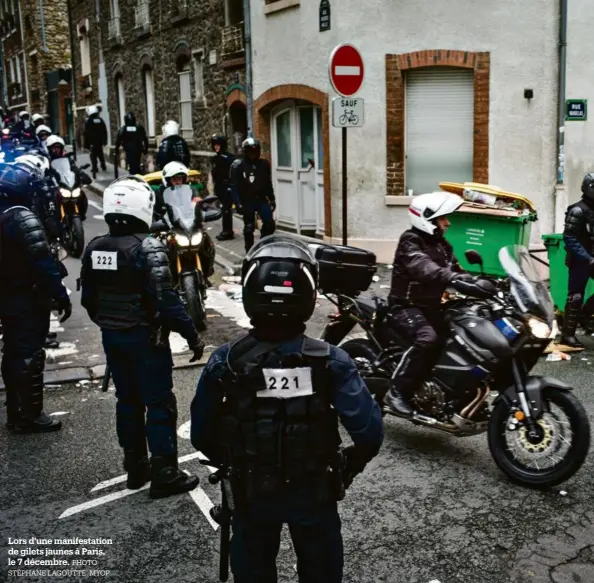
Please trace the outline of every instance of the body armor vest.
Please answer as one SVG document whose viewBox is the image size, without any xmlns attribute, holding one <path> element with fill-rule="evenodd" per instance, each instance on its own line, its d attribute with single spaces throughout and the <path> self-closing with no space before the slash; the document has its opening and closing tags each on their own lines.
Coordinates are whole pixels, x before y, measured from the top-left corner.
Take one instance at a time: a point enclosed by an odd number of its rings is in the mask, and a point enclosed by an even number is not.
<svg viewBox="0 0 594 583">
<path fill-rule="evenodd" d="M 567 215 L 572 209 L 576 207 L 580 208 L 583 214 L 583 223 L 579 231 L 579 235 L 576 237 L 581 245 L 585 248 L 588 253 L 594 256 L 594 209 L 583 200 L 581 200 L 569 206 L 566 212 Z M 567 253 L 566 260 L 566 265 L 570 266 L 573 264 L 574 258 L 572 253 Z"/>
<path fill-rule="evenodd" d="M 282 344 L 263 343 L 249 334 L 230 346 L 227 373 L 219 381 L 224 392 L 224 399 L 219 441 L 223 454 L 236 477 L 235 486 L 237 499 L 247 501 L 256 495 L 278 492 L 286 486 L 304 484 L 314 485 L 323 497 L 328 497 L 331 468 L 340 444 L 336 414 L 331 405 L 332 382 L 329 369 L 329 344 L 304 337 L 300 353 L 280 354 L 274 350 Z"/>
<path fill-rule="evenodd" d="M 238 187 L 240 194 L 242 200 L 260 200 L 264 199 L 267 191 L 266 176 L 260 160 L 252 163 L 244 159 L 237 170 L 238 174 Z"/>
<path fill-rule="evenodd" d="M 97 299 L 97 323 L 101 328 L 112 329 L 126 329 L 142 324 L 149 324 L 149 314 L 143 300 L 143 294 L 146 284 L 145 280 L 133 267 L 133 253 L 142 243 L 145 236 L 131 235 L 116 237 L 107 235 L 91 243 L 91 256 L 90 275 Z"/>
</svg>

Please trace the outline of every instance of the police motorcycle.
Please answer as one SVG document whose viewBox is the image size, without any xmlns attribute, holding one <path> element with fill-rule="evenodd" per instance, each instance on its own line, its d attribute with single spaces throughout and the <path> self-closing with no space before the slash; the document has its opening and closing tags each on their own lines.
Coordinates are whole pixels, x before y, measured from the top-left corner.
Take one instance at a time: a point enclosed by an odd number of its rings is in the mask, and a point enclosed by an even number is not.
<svg viewBox="0 0 594 583">
<path fill-rule="evenodd" d="M 204 223 L 220 219 L 222 212 L 218 209 L 208 208 L 214 204 L 216 197 L 211 196 L 193 203 L 193 190 L 188 184 L 166 188 L 162 194 L 168 211 L 164 221 L 158 221 L 152 225 L 151 231 L 160 235 L 168 250 L 172 275 L 178 291 L 197 330 L 202 331 L 206 329 L 206 311 L 205 307 L 207 284 L 204 274 L 199 253 L 203 244 L 204 230 Z"/>
<path fill-rule="evenodd" d="M 85 241 L 84 229 L 78 206 L 82 191 L 82 182 L 90 183 L 90 179 L 84 180 L 88 176 L 80 171 L 90 167 L 90 164 L 82 165 L 78 171 L 74 171 L 71 166 L 70 156 L 65 156 L 51 161 L 51 167 L 56 177 L 58 192 L 57 200 L 60 214 L 62 243 L 72 257 L 79 258 L 83 253 Z"/>
<path fill-rule="evenodd" d="M 487 433 L 489 449 L 496 464 L 511 481 L 526 487 L 543 489 L 565 482 L 580 469 L 588 452 L 590 441 L 590 426 L 586 411 L 572 391 L 572 387 L 553 378 L 530 375 L 531 371 L 556 333 L 554 305 L 547 286 L 540 276 L 538 265 L 525 247 L 513 246 L 500 249 L 499 258 L 508 279 L 495 281 L 499 290 L 490 300 L 462 297 L 458 294 L 443 303 L 444 320 L 448 330 L 442 350 L 428 380 L 422 383 L 410 401 L 415 413 L 406 421 L 460 437 Z M 368 289 L 373 277 L 375 256 L 363 250 L 347 247 L 318 247 L 316 252 L 320 265 L 320 289 L 338 308 L 323 331 L 321 339 L 338 346 L 358 323 L 367 337 L 347 340 L 341 346 L 354 360 L 369 389 L 384 413 L 396 414 L 382 404 L 395 372 L 409 345 L 394 332 L 387 323 L 388 307 L 386 302 L 378 298 L 357 298 L 359 293 Z M 482 258 L 475 250 L 465 252 L 469 263 L 482 266 Z"/>
</svg>

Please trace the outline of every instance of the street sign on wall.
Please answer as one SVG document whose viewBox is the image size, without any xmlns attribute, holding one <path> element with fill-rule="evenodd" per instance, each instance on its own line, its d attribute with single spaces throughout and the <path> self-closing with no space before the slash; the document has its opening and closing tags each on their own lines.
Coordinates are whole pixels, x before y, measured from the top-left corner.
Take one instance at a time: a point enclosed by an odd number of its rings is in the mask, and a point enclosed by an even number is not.
<svg viewBox="0 0 594 583">
<path fill-rule="evenodd" d="M 358 50 L 353 46 L 349 44 L 344 44 L 336 47 L 330 56 L 329 65 L 329 74 L 331 83 L 335 91 L 344 97 L 350 97 L 357 93 L 363 84 L 364 74 L 364 66 L 362 57 Z"/>
<path fill-rule="evenodd" d="M 339 97 L 332 100 L 332 114 L 333 126 L 341 128 L 360 127 L 364 126 L 364 100 L 361 98 L 347 98 Z"/>
<path fill-rule="evenodd" d="M 575 100 L 566 100 L 566 110 L 565 121 L 587 121 L 587 99 L 577 99 Z"/>
<path fill-rule="evenodd" d="M 319 8 L 319 31 L 321 32 L 326 31 L 331 29 L 331 9 L 329 0 L 321 0 Z"/>
</svg>

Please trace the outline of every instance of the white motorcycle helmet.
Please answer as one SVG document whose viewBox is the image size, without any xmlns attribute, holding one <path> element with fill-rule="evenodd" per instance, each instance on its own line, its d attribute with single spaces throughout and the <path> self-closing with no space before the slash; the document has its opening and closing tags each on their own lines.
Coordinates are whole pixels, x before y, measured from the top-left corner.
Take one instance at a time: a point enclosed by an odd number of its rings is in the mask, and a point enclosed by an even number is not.
<svg viewBox="0 0 594 583">
<path fill-rule="evenodd" d="M 29 117 L 29 112 L 25 110 L 22 111 L 18 113 L 20 119 L 23 120 L 24 117 Z"/>
<path fill-rule="evenodd" d="M 165 165 L 162 172 L 162 182 L 165 187 L 171 187 L 171 180 L 174 176 L 181 175 L 185 177 L 185 181 L 186 183 L 189 176 L 189 171 L 187 167 L 183 164 L 177 161 L 173 161 Z"/>
<path fill-rule="evenodd" d="M 437 218 L 445 216 L 454 212 L 464 203 L 463 199 L 457 195 L 445 192 L 434 192 L 415 196 L 409 207 L 409 217 L 412 227 L 431 235 L 435 233 L 437 226 L 434 222 Z"/>
<path fill-rule="evenodd" d="M 146 225 L 149 229 L 152 224 L 155 195 L 148 183 L 142 178 L 130 175 L 114 181 L 106 188 L 103 194 L 103 217 L 108 224 L 125 223 L 127 217 L 133 217 Z"/>
<path fill-rule="evenodd" d="M 44 157 L 39 157 L 32 154 L 26 154 L 16 158 L 14 162 L 30 168 L 35 171 L 40 171 L 44 174 L 50 167 L 49 161 Z"/>
<path fill-rule="evenodd" d="M 179 135 L 179 125 L 176 121 L 172 120 L 168 120 L 162 127 L 163 139 L 171 136 Z"/>
<path fill-rule="evenodd" d="M 95 105 L 90 105 L 92 106 L 88 106 L 86 110 L 87 115 L 90 116 L 99 113 L 99 108 Z"/>
<path fill-rule="evenodd" d="M 44 116 L 38 113 L 34 113 L 31 119 L 34 124 L 38 121 L 44 121 Z"/>
<path fill-rule="evenodd" d="M 48 137 L 52 134 L 52 130 L 46 125 L 39 125 L 36 129 L 36 134 L 39 138 L 41 133 L 48 133 Z"/>
<path fill-rule="evenodd" d="M 55 135 L 50 135 L 46 142 L 48 148 L 57 144 L 61 145 L 64 149 L 65 148 L 65 144 L 64 140 L 60 137 Z"/>
</svg>

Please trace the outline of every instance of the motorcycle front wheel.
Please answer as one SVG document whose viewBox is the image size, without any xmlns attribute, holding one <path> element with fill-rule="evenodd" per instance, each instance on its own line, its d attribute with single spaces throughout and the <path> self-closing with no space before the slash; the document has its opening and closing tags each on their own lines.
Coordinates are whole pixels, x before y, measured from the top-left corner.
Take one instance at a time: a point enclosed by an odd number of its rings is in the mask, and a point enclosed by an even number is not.
<svg viewBox="0 0 594 583">
<path fill-rule="evenodd" d="M 85 241 L 84 228 L 80 216 L 76 215 L 71 218 L 70 229 L 70 237 L 71 255 L 75 258 L 80 258 L 83 253 Z"/>
<path fill-rule="evenodd" d="M 571 478 L 581 467 L 588 453 L 590 442 L 590 428 L 587 414 L 581 403 L 571 392 L 549 389 L 544 391 L 542 399 L 543 413 L 537 420 L 537 435 L 531 436 L 527 427 L 523 426 L 512 430 L 513 416 L 508 403 L 503 400 L 497 402 L 491 414 L 488 431 L 489 448 L 496 464 L 512 482 L 529 488 L 544 489 L 557 485 Z"/>
<path fill-rule="evenodd" d="M 181 284 L 182 292 L 184 293 L 186 302 L 186 309 L 196 328 L 199 332 L 206 330 L 206 313 L 202 295 L 198 289 L 196 283 L 196 279 L 194 274 L 187 274 L 181 278 Z"/>
</svg>

